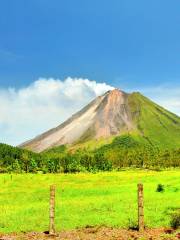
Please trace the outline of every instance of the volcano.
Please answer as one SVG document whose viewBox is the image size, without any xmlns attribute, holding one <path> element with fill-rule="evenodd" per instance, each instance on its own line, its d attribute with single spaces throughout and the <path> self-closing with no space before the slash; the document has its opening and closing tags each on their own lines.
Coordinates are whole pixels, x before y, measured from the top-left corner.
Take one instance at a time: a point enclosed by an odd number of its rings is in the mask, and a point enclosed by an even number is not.
<svg viewBox="0 0 180 240">
<path fill-rule="evenodd" d="M 171 147 L 176 146 L 180 146 L 180 118 L 176 115 L 166 110 L 142 95 L 141 93 L 135 92 L 130 94 L 115 88 L 114 90 L 106 92 L 104 95 L 98 97 L 91 102 L 80 111 L 75 114 L 59 126 L 48 131 L 27 142 L 23 143 L 20 147 L 28 149 L 36 152 L 40 152 L 61 145 L 73 145 L 82 143 L 93 140 L 107 139 L 114 136 L 119 136 L 125 134 L 140 136 L 151 145 L 158 145 Z"/>
</svg>

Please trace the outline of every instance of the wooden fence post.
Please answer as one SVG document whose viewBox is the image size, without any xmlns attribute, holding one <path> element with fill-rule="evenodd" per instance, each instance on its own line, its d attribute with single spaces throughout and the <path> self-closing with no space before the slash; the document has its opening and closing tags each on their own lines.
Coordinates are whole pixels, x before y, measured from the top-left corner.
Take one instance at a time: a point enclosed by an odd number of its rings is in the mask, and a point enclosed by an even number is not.
<svg viewBox="0 0 180 240">
<path fill-rule="evenodd" d="M 144 208 L 143 204 L 144 206 L 143 201 L 143 184 L 138 184 L 138 227 L 139 231 L 142 231 L 140 232 L 144 231 Z"/>
<path fill-rule="evenodd" d="M 49 217 L 50 218 L 49 225 L 49 234 L 54 235 L 55 233 L 55 187 L 56 186 L 52 185 L 50 187 L 50 202 Z"/>
</svg>

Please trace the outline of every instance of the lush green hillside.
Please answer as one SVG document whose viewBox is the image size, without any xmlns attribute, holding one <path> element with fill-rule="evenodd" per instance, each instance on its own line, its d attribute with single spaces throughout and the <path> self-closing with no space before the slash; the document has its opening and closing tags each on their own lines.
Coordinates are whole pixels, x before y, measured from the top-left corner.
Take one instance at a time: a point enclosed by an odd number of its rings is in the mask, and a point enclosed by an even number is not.
<svg viewBox="0 0 180 240">
<path fill-rule="evenodd" d="M 139 93 L 134 93 L 129 95 L 129 104 L 132 114 L 134 123 L 137 127 L 137 134 L 142 136 L 144 138 L 152 145 L 164 148 L 176 148 L 180 147 L 180 117 L 164 109 L 158 105 L 154 103 Z"/>
</svg>

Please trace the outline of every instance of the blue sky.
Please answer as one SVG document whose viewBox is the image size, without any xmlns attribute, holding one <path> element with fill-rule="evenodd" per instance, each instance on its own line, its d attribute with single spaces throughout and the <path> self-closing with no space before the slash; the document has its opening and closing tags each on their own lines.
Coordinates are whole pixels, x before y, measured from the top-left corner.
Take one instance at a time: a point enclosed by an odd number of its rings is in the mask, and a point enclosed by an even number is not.
<svg viewBox="0 0 180 240">
<path fill-rule="evenodd" d="M 33 0 L 29 1 L 19 0 L 14 1 L 10 0 L 0 2 L 0 80 L 1 86 L 23 86 L 35 80 L 40 76 L 51 77 L 59 77 L 63 78 L 68 76 L 77 77 L 85 77 L 99 81 L 105 81 L 118 87 L 122 85 L 137 87 L 158 85 L 165 82 L 178 83 L 180 76 L 180 16 L 179 12 L 180 6 L 180 1 L 153 0 L 149 1 L 139 0 L 75 0 Z"/>
<path fill-rule="evenodd" d="M 56 0 L 33 0 L 29 1 L 19 0 L 14 1 L 10 0 L 5 0 L 0 2 L 0 82 L 1 96 L 8 95 L 11 87 L 17 94 L 21 89 L 28 88 L 32 88 L 39 78 L 45 78 L 48 82 L 48 78 L 59 79 L 63 82 L 69 76 L 73 78 L 86 78 L 100 83 L 104 82 L 109 85 L 123 89 L 127 91 L 138 90 L 175 113 L 179 114 L 180 102 L 180 80 L 180 1 L 154 0 L 149 1 L 139 0 Z M 12 139 L 12 133 L 9 133 L 10 137 L 8 137 L 4 134 L 2 141 L 10 143 L 15 143 Z M 32 131 L 34 135 L 50 126 L 44 125 L 43 129 Z M 5 122 L 0 122 L 0 129 L 9 124 Z M 27 133 L 22 139 L 30 137 Z M 95 92 L 91 97 L 96 96 Z M 54 123 L 58 122 L 58 118 Z M 6 99 L 5 102 L 10 101 Z"/>
</svg>

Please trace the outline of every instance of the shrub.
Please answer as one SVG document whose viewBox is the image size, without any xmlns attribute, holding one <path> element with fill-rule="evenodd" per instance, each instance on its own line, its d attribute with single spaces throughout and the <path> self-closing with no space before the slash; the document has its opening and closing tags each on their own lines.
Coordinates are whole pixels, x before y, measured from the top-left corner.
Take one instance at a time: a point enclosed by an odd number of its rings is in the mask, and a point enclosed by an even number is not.
<svg viewBox="0 0 180 240">
<path fill-rule="evenodd" d="M 138 226 L 136 221 L 130 218 L 127 220 L 129 221 L 128 225 L 128 229 L 131 230 L 138 230 Z"/>
<path fill-rule="evenodd" d="M 164 190 L 164 185 L 160 184 L 158 184 L 156 190 L 156 192 L 163 192 Z"/>
<path fill-rule="evenodd" d="M 180 228 L 180 210 L 177 211 L 177 212 L 171 215 L 171 219 L 170 224 L 172 228 L 176 229 Z"/>
<path fill-rule="evenodd" d="M 3 173 L 7 173 L 8 171 L 6 168 L 0 167 L 0 174 Z"/>
</svg>

